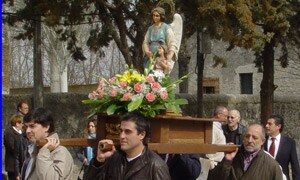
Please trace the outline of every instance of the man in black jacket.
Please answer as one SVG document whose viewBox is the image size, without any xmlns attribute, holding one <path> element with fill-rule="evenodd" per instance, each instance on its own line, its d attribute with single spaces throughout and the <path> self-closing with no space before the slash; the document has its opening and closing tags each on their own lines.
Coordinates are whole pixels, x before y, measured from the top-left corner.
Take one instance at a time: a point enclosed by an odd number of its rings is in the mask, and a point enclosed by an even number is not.
<svg viewBox="0 0 300 180">
<path fill-rule="evenodd" d="M 170 177 L 167 165 L 156 153 L 147 148 L 147 138 L 149 134 L 149 122 L 137 113 L 127 113 L 121 117 L 121 122 L 119 140 L 120 138 L 120 150 L 116 150 L 113 144 L 112 140 L 103 140 L 99 141 L 99 147 L 100 147 L 104 144 L 112 145 L 112 149 L 107 151 L 101 150 L 101 148 L 98 148 L 97 154 L 96 158 L 92 159 L 91 163 L 84 175 L 83 179 L 90 180 L 119 180 L 124 179 L 139 180 L 143 179 L 164 180 L 170 180 Z"/>
<path fill-rule="evenodd" d="M 240 145 L 242 144 L 243 136 L 244 132 L 246 131 L 246 127 L 241 124 L 240 123 L 240 119 L 241 119 L 239 111 L 234 109 L 229 111 L 227 119 L 227 123 L 222 125 L 223 132 L 225 136 L 226 139 L 226 143 L 230 143 L 230 142 L 235 144 Z"/>
</svg>

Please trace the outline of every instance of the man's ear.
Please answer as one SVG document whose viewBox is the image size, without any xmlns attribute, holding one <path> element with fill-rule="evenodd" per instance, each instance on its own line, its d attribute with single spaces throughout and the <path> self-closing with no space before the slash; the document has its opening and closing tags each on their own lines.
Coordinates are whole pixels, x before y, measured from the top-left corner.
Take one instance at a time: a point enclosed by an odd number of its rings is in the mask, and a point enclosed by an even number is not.
<svg viewBox="0 0 300 180">
<path fill-rule="evenodd" d="M 278 124 L 277 126 L 279 127 L 279 131 L 282 127 L 282 124 Z"/>
<path fill-rule="evenodd" d="M 48 130 L 49 132 L 50 125 L 45 125 L 47 126 L 44 126 L 46 132 L 49 133 Z"/>
<path fill-rule="evenodd" d="M 145 139 L 146 133 L 147 132 L 143 131 L 139 134 L 140 136 L 140 140 L 142 140 L 143 142 L 144 137 Z"/>
</svg>

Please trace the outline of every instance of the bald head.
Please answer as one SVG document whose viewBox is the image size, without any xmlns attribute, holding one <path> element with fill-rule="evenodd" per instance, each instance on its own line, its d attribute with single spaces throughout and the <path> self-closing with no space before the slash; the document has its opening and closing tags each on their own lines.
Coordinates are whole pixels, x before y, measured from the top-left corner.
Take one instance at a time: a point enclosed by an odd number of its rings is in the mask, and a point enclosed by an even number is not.
<svg viewBox="0 0 300 180">
<path fill-rule="evenodd" d="M 238 127 L 238 123 L 239 123 L 241 118 L 240 117 L 240 112 L 238 110 L 234 109 L 235 110 L 230 110 L 228 114 L 227 122 L 228 128 L 232 131 L 237 129 Z"/>
<path fill-rule="evenodd" d="M 259 124 L 255 123 L 254 124 L 250 124 L 246 131 L 244 135 L 243 142 L 244 147 L 245 149 L 248 153 L 252 153 L 257 151 L 261 149 L 263 144 L 264 144 L 265 138 L 265 131 L 263 126 Z"/>
<path fill-rule="evenodd" d="M 225 121 L 227 120 L 228 113 L 228 109 L 226 107 L 222 106 L 217 106 L 214 111 L 214 118 L 219 119 Z"/>
</svg>

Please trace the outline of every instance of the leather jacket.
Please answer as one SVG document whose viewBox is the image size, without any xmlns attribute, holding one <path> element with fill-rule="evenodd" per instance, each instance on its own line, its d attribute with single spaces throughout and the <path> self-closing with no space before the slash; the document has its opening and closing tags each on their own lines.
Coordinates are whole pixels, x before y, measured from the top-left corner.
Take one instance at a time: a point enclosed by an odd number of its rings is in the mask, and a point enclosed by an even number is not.
<svg viewBox="0 0 300 180">
<path fill-rule="evenodd" d="M 155 180 L 171 180 L 169 172 L 168 167 L 164 161 L 155 153 L 151 149 L 150 151 L 146 145 L 142 153 L 128 169 L 128 163 L 126 159 L 126 155 L 123 151 L 119 150 L 117 151 L 109 158 L 103 163 L 99 163 L 96 159 L 92 159 L 91 163 L 83 177 L 84 180 L 128 180 L 126 179 L 135 180 L 140 180 L 144 179 Z"/>
</svg>

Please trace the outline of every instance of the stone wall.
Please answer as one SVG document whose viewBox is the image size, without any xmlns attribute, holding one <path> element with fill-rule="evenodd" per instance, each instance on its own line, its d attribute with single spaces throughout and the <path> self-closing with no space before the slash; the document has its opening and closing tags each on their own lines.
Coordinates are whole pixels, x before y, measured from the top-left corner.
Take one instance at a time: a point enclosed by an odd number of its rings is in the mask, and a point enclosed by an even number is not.
<svg viewBox="0 0 300 180">
<path fill-rule="evenodd" d="M 219 79 L 220 88 L 219 93 L 222 94 L 241 94 L 241 89 L 240 74 L 245 73 L 253 73 L 253 95 L 259 95 L 260 89 L 260 85 L 262 78 L 262 73 L 259 73 L 257 69 L 254 64 L 255 57 L 253 52 L 242 48 L 237 47 L 229 51 L 225 51 L 228 47 L 228 43 L 220 41 L 212 40 L 211 43 L 211 53 L 205 55 L 204 74 L 204 78 L 210 78 Z M 274 84 L 279 87 L 274 92 L 275 95 L 298 95 L 298 92 L 300 92 L 300 85 L 299 87 L 300 79 L 300 72 L 295 64 L 299 64 L 299 58 L 295 57 L 290 53 L 291 57 L 287 68 L 282 68 L 279 62 L 275 60 L 274 65 L 275 70 L 274 77 Z M 189 71 L 193 71 L 194 73 L 197 61 L 196 38 L 196 34 L 194 34 L 188 41 L 187 49 L 191 50 L 190 51 L 191 58 L 189 66 Z M 193 73 L 189 78 L 189 93 L 193 94 L 197 94 L 197 74 Z M 213 67 L 214 61 L 213 59 L 215 55 L 222 57 L 226 59 L 226 67 L 222 67 L 219 64 L 217 67 Z M 171 76 L 178 79 L 178 63 L 175 63 Z M 275 59 L 279 57 L 280 48 L 275 48 Z"/>
<path fill-rule="evenodd" d="M 66 138 L 81 137 L 84 127 L 85 127 L 88 113 L 90 107 L 81 103 L 82 100 L 87 98 L 87 94 L 63 93 L 46 93 L 44 97 L 44 107 L 50 109 L 53 113 L 56 123 L 55 121 L 56 130 L 62 138 Z M 252 122 L 259 122 L 260 110 L 260 103 L 259 96 L 249 95 L 204 95 L 204 117 L 211 117 L 214 109 L 217 105 L 222 105 L 226 106 L 230 109 L 237 109 L 241 112 L 242 124 L 246 125 Z M 297 144 L 298 156 L 300 157 L 300 96 L 275 96 L 274 112 L 283 115 L 286 121 L 284 133 L 293 138 L 294 138 Z M 10 116 L 16 112 L 16 104 L 22 99 L 26 99 L 31 107 L 32 95 L 15 95 L 11 96 L 7 95 L 2 95 L 3 104 L 2 109 L 2 127 L 7 128 Z M 178 96 L 186 98 L 189 100 L 189 104 L 183 107 L 182 108 L 185 115 L 196 116 L 197 112 L 197 107 L 196 96 L 188 94 L 179 94 Z M 75 161 L 76 167 L 74 171 L 74 177 L 78 174 L 78 170 L 80 165 L 79 161 L 75 157 L 73 148 L 68 148 L 73 155 Z M 2 164 L 4 160 L 2 157 Z"/>
</svg>

